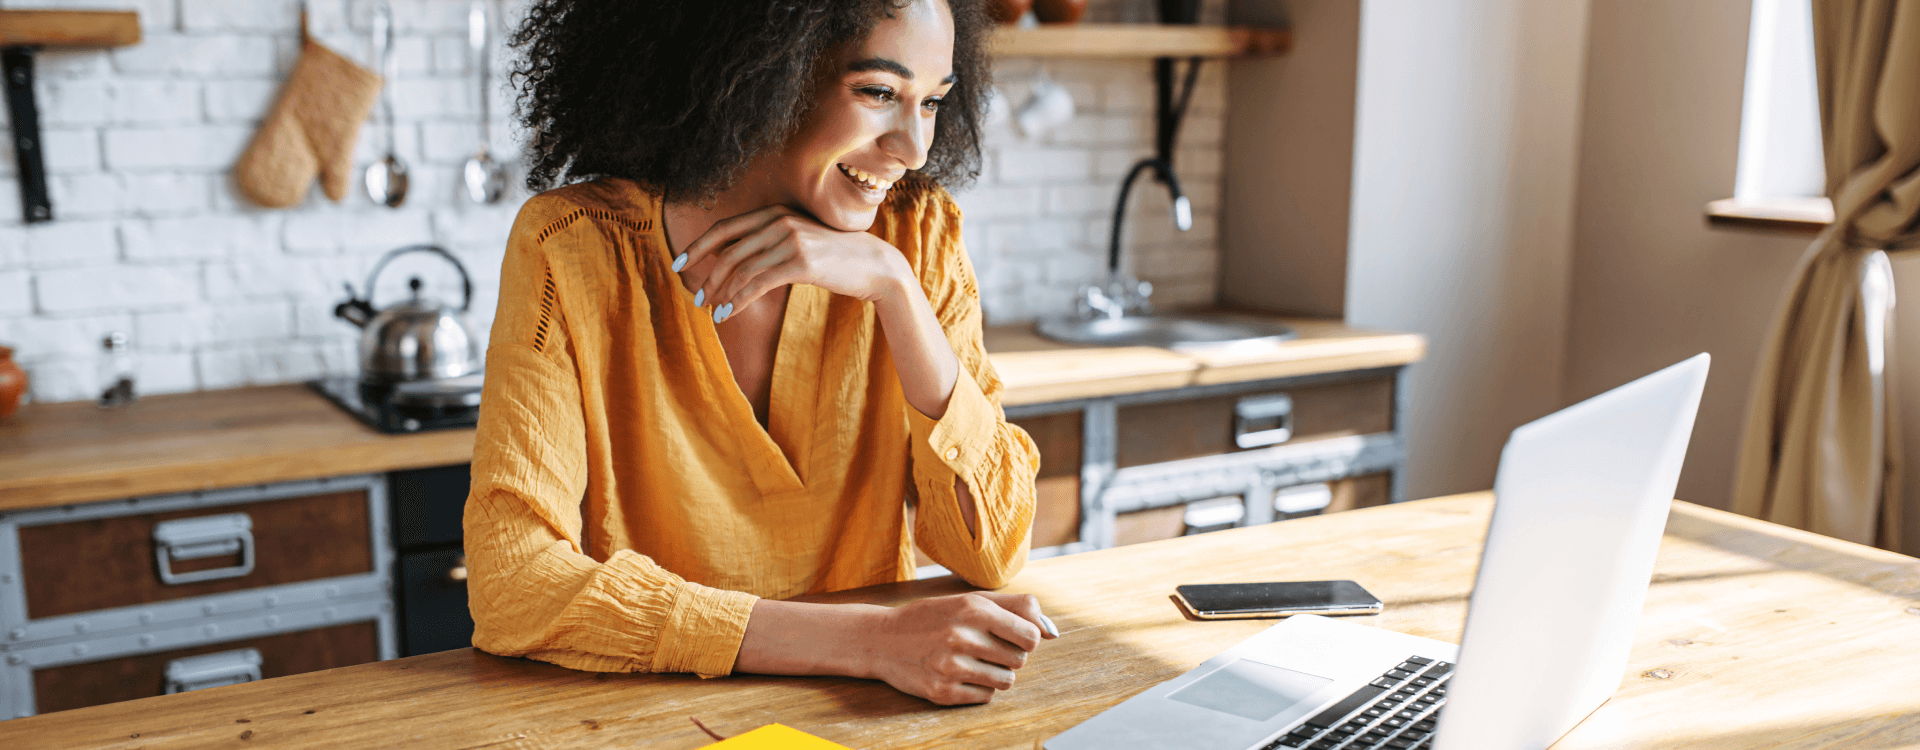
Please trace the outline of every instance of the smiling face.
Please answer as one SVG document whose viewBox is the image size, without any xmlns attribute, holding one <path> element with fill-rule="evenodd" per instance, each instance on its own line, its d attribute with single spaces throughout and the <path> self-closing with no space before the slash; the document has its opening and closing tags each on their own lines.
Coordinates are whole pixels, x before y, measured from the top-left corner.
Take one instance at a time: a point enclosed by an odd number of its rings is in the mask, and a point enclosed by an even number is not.
<svg viewBox="0 0 1920 750">
<path fill-rule="evenodd" d="M 850 232 L 868 229 L 889 188 L 909 171 L 924 165 L 933 136 L 939 100 L 953 87 L 954 24 L 944 0 L 915 0 L 879 22 L 867 39 L 847 44 L 830 53 L 815 89 L 813 107 L 784 149 L 766 158 L 758 172 L 766 177 L 771 201 L 799 208 L 828 226 Z"/>
</svg>

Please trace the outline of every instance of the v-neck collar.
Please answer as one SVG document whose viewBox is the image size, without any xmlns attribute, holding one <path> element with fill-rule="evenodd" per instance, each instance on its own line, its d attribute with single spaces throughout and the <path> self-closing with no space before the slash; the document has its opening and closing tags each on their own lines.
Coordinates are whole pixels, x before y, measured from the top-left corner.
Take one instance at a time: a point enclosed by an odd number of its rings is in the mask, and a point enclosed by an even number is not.
<svg viewBox="0 0 1920 750">
<path fill-rule="evenodd" d="M 716 405 L 723 423 L 734 438 L 751 477 L 763 497 L 804 490 L 802 471 L 809 465 L 823 338 L 823 321 L 831 293 L 812 285 L 792 285 L 777 339 L 769 393 L 768 424 L 763 429 L 735 377 L 708 308 L 696 307 L 675 273 L 668 272 L 672 298 L 698 347 L 698 355 L 706 373 L 699 383 L 708 403 Z M 664 200 L 657 194 L 649 193 L 659 249 L 653 261 L 670 269 L 673 253 L 666 232 Z"/>
</svg>

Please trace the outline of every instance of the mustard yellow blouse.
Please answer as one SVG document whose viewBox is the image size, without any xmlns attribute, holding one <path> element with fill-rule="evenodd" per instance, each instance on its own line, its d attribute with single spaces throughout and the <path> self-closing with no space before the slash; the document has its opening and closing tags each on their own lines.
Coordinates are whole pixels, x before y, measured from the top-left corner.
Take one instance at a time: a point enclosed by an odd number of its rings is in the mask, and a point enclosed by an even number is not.
<svg viewBox="0 0 1920 750">
<path fill-rule="evenodd" d="M 657 195 L 629 180 L 609 179 L 552 190 L 530 199 L 518 215 L 504 260 L 464 523 L 475 647 L 500 655 L 524 656 L 582 670 L 730 674 L 756 597 L 778 598 L 911 579 L 914 540 L 935 560 L 976 585 L 999 588 L 1018 572 L 1026 558 L 1039 456 L 1027 434 L 1006 422 L 997 403 L 1001 386 L 985 355 L 975 278 L 960 239 L 960 213 L 944 189 L 915 179 L 898 182 L 870 231 L 900 250 L 915 270 L 963 369 L 943 418 L 931 420 L 906 403 L 871 304 L 801 284 L 793 287 L 776 349 L 767 428 L 761 428 L 735 381 L 707 310 L 696 308 L 673 270 Z M 964 479 L 975 501 L 981 533 L 967 532 L 953 485 Z"/>
</svg>

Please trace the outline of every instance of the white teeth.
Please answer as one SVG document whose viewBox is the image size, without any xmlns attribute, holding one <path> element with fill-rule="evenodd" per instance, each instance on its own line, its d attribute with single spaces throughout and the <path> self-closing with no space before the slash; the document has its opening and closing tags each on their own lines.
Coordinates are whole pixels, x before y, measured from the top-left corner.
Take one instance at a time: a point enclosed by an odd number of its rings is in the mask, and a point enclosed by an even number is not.
<svg viewBox="0 0 1920 750">
<path fill-rule="evenodd" d="M 878 178 L 857 168 L 844 164 L 839 164 L 838 167 L 853 180 L 864 187 L 873 190 L 885 191 L 891 187 L 892 183 Z"/>
</svg>

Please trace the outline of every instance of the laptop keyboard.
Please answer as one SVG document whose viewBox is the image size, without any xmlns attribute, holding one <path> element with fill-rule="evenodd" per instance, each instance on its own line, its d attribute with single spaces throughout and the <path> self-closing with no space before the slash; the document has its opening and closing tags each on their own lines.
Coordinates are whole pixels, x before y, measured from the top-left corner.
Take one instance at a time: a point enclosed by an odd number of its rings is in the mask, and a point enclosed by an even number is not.
<svg viewBox="0 0 1920 750">
<path fill-rule="evenodd" d="M 1260 750 L 1279 750 L 1285 748 L 1305 748 L 1311 750 L 1423 750 L 1430 747 L 1440 708 L 1445 704 L 1448 681 L 1452 674 L 1453 664 L 1411 655 L 1400 664 L 1285 735 L 1264 746 Z"/>
</svg>

